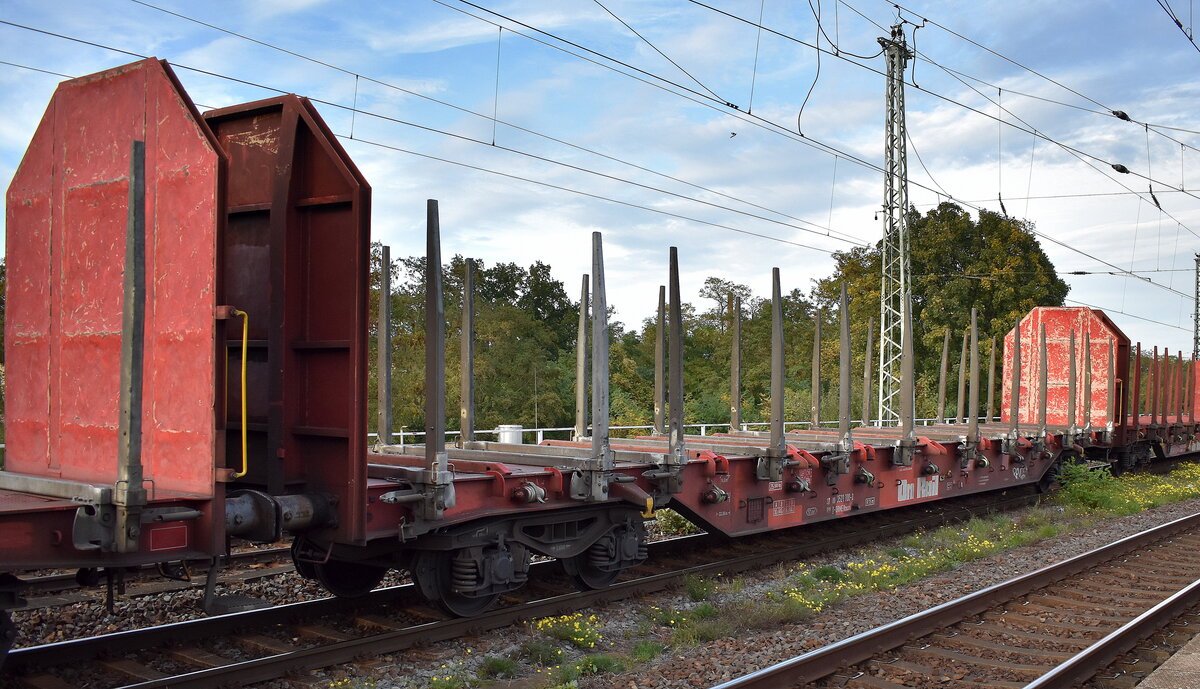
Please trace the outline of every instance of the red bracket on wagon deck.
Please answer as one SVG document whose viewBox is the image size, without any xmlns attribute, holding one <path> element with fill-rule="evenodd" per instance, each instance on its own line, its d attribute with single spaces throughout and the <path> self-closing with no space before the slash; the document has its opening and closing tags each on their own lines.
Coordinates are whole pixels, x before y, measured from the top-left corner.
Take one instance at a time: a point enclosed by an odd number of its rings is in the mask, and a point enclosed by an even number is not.
<svg viewBox="0 0 1200 689">
<path fill-rule="evenodd" d="M 727 458 L 722 455 L 717 454 L 709 450 L 703 450 L 697 453 L 697 458 L 706 461 L 705 476 L 712 477 L 729 473 L 729 463 Z"/>
<path fill-rule="evenodd" d="M 923 453 L 929 456 L 942 456 L 950 454 L 947 448 L 943 445 L 924 436 L 917 436 L 917 446 L 926 448 Z"/>
<path fill-rule="evenodd" d="M 815 469 L 819 467 L 820 463 L 815 456 L 804 450 L 791 445 L 786 445 L 788 456 L 796 460 L 803 460 L 807 462 L 810 469 Z"/>
<path fill-rule="evenodd" d="M 551 475 L 551 479 L 549 483 L 548 490 L 552 491 L 557 494 L 562 494 L 564 484 L 562 471 L 555 467 L 545 467 L 545 470 Z"/>
<path fill-rule="evenodd" d="M 497 497 L 502 497 L 507 496 L 504 474 L 493 469 L 488 469 L 485 473 L 494 478 L 494 484 L 497 487 L 494 493 Z"/>
<path fill-rule="evenodd" d="M 853 447 L 852 454 L 861 452 L 861 459 L 868 461 L 874 461 L 876 458 L 876 452 L 874 446 L 868 445 L 858 441 L 853 441 Z"/>
</svg>

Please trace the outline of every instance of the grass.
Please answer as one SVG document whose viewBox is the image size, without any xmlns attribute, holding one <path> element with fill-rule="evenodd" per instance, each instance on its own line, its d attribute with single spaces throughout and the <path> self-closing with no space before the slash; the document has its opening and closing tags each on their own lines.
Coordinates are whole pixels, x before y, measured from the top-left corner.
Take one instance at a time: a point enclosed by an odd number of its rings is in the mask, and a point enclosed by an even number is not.
<svg viewBox="0 0 1200 689">
<path fill-rule="evenodd" d="M 581 612 L 573 614 L 544 618 L 535 623 L 535 630 L 552 638 L 567 642 L 579 649 L 588 649 L 595 648 L 602 638 L 596 626 L 598 618 L 594 615 L 584 616 Z"/>
<path fill-rule="evenodd" d="M 673 608 L 660 608 L 657 606 L 650 606 L 648 613 L 648 617 L 652 623 L 660 626 L 671 627 L 675 627 L 687 621 L 687 617 L 680 611 Z"/>
<path fill-rule="evenodd" d="M 547 667 L 561 664 L 565 657 L 564 651 L 555 643 L 542 639 L 529 639 L 522 644 L 517 655 L 532 664 Z"/>
<path fill-rule="evenodd" d="M 697 602 L 708 600 L 717 588 L 716 583 L 712 580 L 704 577 L 693 575 L 688 575 L 684 580 L 684 588 L 688 596 L 692 601 Z"/>
<path fill-rule="evenodd" d="M 655 658 L 665 650 L 665 646 L 661 643 L 650 641 L 640 641 L 635 644 L 630 654 L 631 659 L 635 662 L 640 663 L 645 663 Z"/>
<path fill-rule="evenodd" d="M 1079 508 L 1101 516 L 1127 515 L 1166 504 L 1200 496 L 1200 465 L 1188 464 L 1164 475 L 1145 473 L 1128 474 L 1114 478 L 1108 469 L 1090 470 L 1080 464 L 1067 464 L 1062 467 L 1060 478 L 1062 488 L 1055 497 L 1059 504 Z"/>
<path fill-rule="evenodd" d="M 582 677 L 603 674 L 620 672 L 624 670 L 624 664 L 620 659 L 606 655 L 587 655 L 577 661 L 560 666 L 554 673 L 554 680 L 561 685 L 577 680 Z"/>
<path fill-rule="evenodd" d="M 652 609 L 648 617 L 652 624 L 670 628 L 672 646 L 689 646 L 749 630 L 773 628 L 810 619 L 830 606 L 851 597 L 907 585 L 1009 549 L 1033 543 L 1095 523 L 1097 518 L 1131 513 L 1200 495 L 1200 465 L 1188 465 L 1166 475 L 1133 474 L 1115 478 L 1106 470 L 1094 471 L 1068 464 L 1061 473 L 1063 488 L 1050 504 L 1025 511 L 1019 518 L 1002 514 L 973 518 L 965 523 L 907 535 L 898 548 L 862 553 L 858 558 L 842 565 L 796 566 L 788 574 L 783 585 L 752 600 L 740 600 L 735 596 L 720 604 L 711 602 L 686 610 Z"/>
<path fill-rule="evenodd" d="M 489 655 L 483 658 L 476 672 L 479 677 L 484 679 L 503 678 L 513 678 L 517 676 L 518 672 L 518 665 L 516 661 L 510 658 Z"/>
<path fill-rule="evenodd" d="M 668 508 L 664 508 L 655 511 L 655 519 L 660 531 L 665 535 L 678 536 L 699 533 L 700 529 L 691 522 L 674 510 Z"/>
</svg>

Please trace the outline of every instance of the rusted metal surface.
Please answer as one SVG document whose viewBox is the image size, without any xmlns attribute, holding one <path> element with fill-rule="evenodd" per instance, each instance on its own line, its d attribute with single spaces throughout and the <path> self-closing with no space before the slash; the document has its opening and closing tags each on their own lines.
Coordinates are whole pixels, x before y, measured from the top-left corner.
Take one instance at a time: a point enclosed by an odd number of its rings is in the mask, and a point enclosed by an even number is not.
<svg viewBox="0 0 1200 689">
<path fill-rule="evenodd" d="M 214 457 L 223 445 L 214 412 L 217 371 L 216 340 L 221 329 L 214 319 L 222 217 L 220 191 L 226 158 L 166 62 L 148 59 L 59 84 L 8 191 L 6 251 L 8 270 L 6 353 L 8 361 L 6 479 L 29 477 L 66 481 L 55 497 L 0 496 L 0 560 L 6 567 L 87 566 L 201 556 L 224 548 L 219 524 L 213 522 Z M 145 526 L 126 555 L 75 548 L 71 534 L 78 503 L 64 498 L 93 496 L 122 489 L 118 458 L 120 382 L 126 227 L 130 212 L 131 143 L 144 140 L 145 334 L 142 370 L 144 382 L 139 463 L 143 481 L 130 474 L 148 492 L 149 508 L 172 506 L 202 511 L 200 519 Z"/>
<path fill-rule="evenodd" d="M 148 300 L 154 305 L 146 311 L 144 434 L 142 451 L 146 479 L 152 480 L 156 491 L 209 497 L 213 492 L 213 454 L 220 440 L 214 430 L 216 263 L 221 218 L 218 191 L 222 162 L 220 150 L 166 63 L 150 59 L 60 84 L 9 187 L 6 250 L 8 270 L 6 456 L 7 471 L 110 484 L 116 480 L 122 295 L 131 140 L 146 141 L 146 255 Z"/>
<path fill-rule="evenodd" d="M 204 117 L 231 159 L 227 196 L 227 226 L 221 300 L 250 314 L 249 411 L 250 473 L 241 484 L 263 488 L 272 494 L 313 490 L 336 495 L 342 508 L 334 539 L 345 543 L 363 540 L 362 505 L 365 501 L 367 295 L 369 274 L 370 187 L 308 100 L 288 95 L 209 112 Z M 238 440 L 240 415 L 238 339 L 231 331 L 227 343 L 227 451 L 220 463 L 231 468 L 240 462 Z"/>
<path fill-rule="evenodd" d="M 1103 547 L 979 591 L 767 668 L 719 685 L 713 689 L 790 689 L 828 676 L 844 667 L 852 666 L 926 635 L 945 628 L 1006 602 L 1085 571 L 1119 556 L 1148 546 L 1171 536 L 1200 528 L 1200 514 L 1195 514 L 1120 540 Z M 1075 684 L 1046 683 L 1046 687 L 1071 686 Z M 1178 610 L 1182 613 L 1189 605 Z M 1092 664 L 1093 673 L 1098 668 Z"/>
<path fill-rule="evenodd" d="M 1091 371 L 1090 408 L 1085 412 L 1077 390 L 1077 417 L 1073 424 L 1082 428 L 1084 413 L 1090 418 L 1093 427 L 1105 427 L 1110 421 L 1107 401 L 1109 386 L 1120 383 L 1109 379 L 1109 341 L 1115 342 L 1116 371 L 1128 371 L 1130 341 L 1118 327 L 1101 311 L 1083 307 L 1037 307 L 1020 321 L 1022 343 L 1037 342 L 1037 333 L 1044 324 L 1046 331 L 1047 424 L 1054 426 L 1068 426 L 1069 371 L 1070 367 L 1069 342 L 1073 330 L 1078 341 L 1087 332 Z M 1018 420 L 1021 424 L 1037 424 L 1039 389 L 1038 381 L 1042 375 L 1039 357 L 1023 357 L 1021 374 Z M 1001 412 L 1004 421 L 1012 419 L 1013 331 L 1009 331 L 1004 340 L 1002 404 Z M 1115 422 L 1119 426 L 1125 410 L 1118 410 Z M 1085 357 L 1083 352 L 1077 352 L 1077 361 Z"/>
</svg>

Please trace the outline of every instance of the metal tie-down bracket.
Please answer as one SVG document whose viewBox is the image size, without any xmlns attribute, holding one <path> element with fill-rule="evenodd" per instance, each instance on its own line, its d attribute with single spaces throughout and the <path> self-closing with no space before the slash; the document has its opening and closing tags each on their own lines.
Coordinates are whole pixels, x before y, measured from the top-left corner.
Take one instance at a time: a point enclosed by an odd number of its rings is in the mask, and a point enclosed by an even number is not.
<svg viewBox="0 0 1200 689">
<path fill-rule="evenodd" d="M 591 457 L 581 462 L 576 459 L 570 479 L 570 497 L 586 502 L 601 502 L 609 500 L 609 483 L 613 480 L 614 458 L 609 439 L 609 338 L 603 257 L 602 239 L 600 232 L 593 232 L 592 239 L 591 341 L 592 345 L 592 448 Z"/>
<path fill-rule="evenodd" d="M 387 503 L 411 503 L 417 521 L 437 521 L 442 519 L 446 510 L 454 507 L 456 502 L 453 474 L 449 467 L 445 443 L 445 359 L 444 350 L 445 332 L 441 269 L 440 224 L 437 200 L 431 199 L 427 201 L 426 298 L 425 349 L 425 466 L 421 468 L 399 467 L 394 469 L 411 484 L 411 490 L 392 491 L 379 497 L 381 501 Z M 403 529 L 411 530 L 413 525 L 404 525 Z"/>
<path fill-rule="evenodd" d="M 784 439 L 783 421 L 784 417 L 784 374 L 785 376 L 783 321 L 779 268 L 772 268 L 771 392 L 770 444 L 765 455 L 758 458 L 756 469 L 757 480 L 775 482 L 783 480 L 784 469 L 796 463 L 789 456 Z"/>
<path fill-rule="evenodd" d="M 911 305 L 907 298 L 903 302 L 901 349 L 901 382 L 900 405 L 901 439 L 897 440 L 892 459 L 893 465 L 909 467 L 913 465 L 914 456 L 919 453 L 914 427 L 914 410 L 915 402 L 914 383 L 915 377 L 912 332 Z"/>
<path fill-rule="evenodd" d="M 1019 463 L 1025 461 L 1020 453 L 1020 442 L 1019 429 L 1020 405 L 1021 366 L 1022 362 L 1021 351 L 1021 326 L 1020 321 L 1018 317 L 1013 331 L 1014 335 L 1013 360 L 1011 382 L 1011 396 L 1010 427 L 1002 442 L 1001 452 L 1009 456 L 1011 462 Z"/>
<path fill-rule="evenodd" d="M 653 481 L 661 492 L 670 495 L 678 494 L 683 488 L 681 472 L 687 462 L 683 426 L 684 397 L 683 382 L 683 343 L 682 312 L 677 247 L 671 247 L 669 251 L 669 289 L 670 293 L 669 310 L 669 366 L 666 395 L 669 417 L 666 421 L 668 441 L 668 452 L 663 455 L 656 469 L 645 472 L 643 476 Z M 662 305 L 660 300 L 659 340 L 656 349 L 656 380 L 661 379 L 663 349 L 661 345 L 663 332 Z M 662 416 L 659 395 L 656 385 L 656 422 Z"/>
</svg>

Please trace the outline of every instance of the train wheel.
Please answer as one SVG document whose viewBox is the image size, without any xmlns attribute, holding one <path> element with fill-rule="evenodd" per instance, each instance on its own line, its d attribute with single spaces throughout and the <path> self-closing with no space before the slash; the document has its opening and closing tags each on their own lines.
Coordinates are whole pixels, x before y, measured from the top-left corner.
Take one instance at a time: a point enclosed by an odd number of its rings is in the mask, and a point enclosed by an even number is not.
<svg viewBox="0 0 1200 689">
<path fill-rule="evenodd" d="M 0 667 L 2 667 L 8 652 L 15 643 L 17 635 L 17 627 L 13 622 L 7 609 L 0 612 Z"/>
<path fill-rule="evenodd" d="M 308 563 L 314 578 L 328 591 L 337 597 L 346 598 L 354 598 L 364 596 L 377 586 L 387 572 L 389 568 L 369 564 L 336 560 L 331 560 L 324 563 Z"/>
<path fill-rule="evenodd" d="M 589 553 L 585 552 L 573 557 L 560 559 L 559 563 L 564 572 L 571 578 L 580 590 L 594 590 L 606 588 L 614 582 L 620 575 L 620 569 L 604 570 L 598 568 L 590 562 Z"/>
<path fill-rule="evenodd" d="M 418 556 L 412 568 L 412 574 L 418 586 L 426 597 L 449 615 L 460 617 L 470 617 L 480 614 L 492 606 L 499 598 L 499 593 L 486 594 L 481 596 L 469 596 L 455 590 L 453 584 L 454 551 L 425 551 Z"/>
<path fill-rule="evenodd" d="M 1059 477 L 1061 472 L 1062 460 L 1055 462 L 1043 475 L 1041 479 L 1037 482 L 1036 486 L 1038 493 L 1048 493 L 1059 487 Z"/>
<path fill-rule="evenodd" d="M 290 549 L 291 558 L 294 566 L 298 574 L 305 579 L 316 579 L 315 567 L 315 563 L 305 558 L 302 553 L 304 545 L 300 537 L 296 537 L 291 544 Z"/>
</svg>

